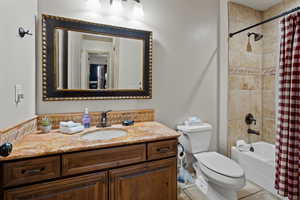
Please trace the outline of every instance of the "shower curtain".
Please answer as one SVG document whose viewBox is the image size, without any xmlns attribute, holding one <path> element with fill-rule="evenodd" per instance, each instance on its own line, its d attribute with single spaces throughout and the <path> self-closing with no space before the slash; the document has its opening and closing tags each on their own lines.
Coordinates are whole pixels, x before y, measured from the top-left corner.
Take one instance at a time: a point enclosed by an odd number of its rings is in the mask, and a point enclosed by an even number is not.
<svg viewBox="0 0 300 200">
<path fill-rule="evenodd" d="M 279 77 L 279 101 L 278 118 L 279 116 L 276 144 L 276 176 L 275 187 L 278 191 L 279 195 L 287 197 L 290 200 L 300 200 L 300 12 L 283 18 L 280 24 L 281 32 L 280 54 Z"/>
</svg>

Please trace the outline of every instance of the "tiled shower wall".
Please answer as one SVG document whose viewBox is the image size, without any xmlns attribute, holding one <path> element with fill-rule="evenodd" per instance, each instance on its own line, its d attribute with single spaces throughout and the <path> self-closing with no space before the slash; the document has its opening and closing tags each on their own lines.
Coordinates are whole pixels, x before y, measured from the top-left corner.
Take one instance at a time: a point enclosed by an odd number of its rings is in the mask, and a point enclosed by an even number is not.
<svg viewBox="0 0 300 200">
<path fill-rule="evenodd" d="M 256 130 L 262 131 L 262 80 L 261 76 L 263 44 L 262 40 L 255 43 L 252 42 L 252 54 L 246 51 L 247 42 L 248 42 L 247 32 L 239 34 L 229 40 L 229 137 L 228 139 L 229 143 L 228 147 L 235 145 L 236 141 L 242 139 L 248 141 L 248 136 L 247 131 L 248 127 L 245 122 L 245 117 L 248 113 L 252 113 L 257 120 L 257 124 L 250 127 Z M 230 33 L 261 21 L 263 17 L 262 12 L 257 11 L 248 7 L 233 3 L 230 3 L 229 8 L 229 27 Z M 261 140 L 261 136 L 251 136 L 251 141 L 253 142 Z M 262 33 L 262 26 L 253 29 L 254 32 Z"/>
<path fill-rule="evenodd" d="M 230 60 L 229 64 L 230 68 L 229 77 L 229 142 L 229 148 L 236 143 L 238 139 L 248 140 L 246 132 L 247 127 L 244 122 L 245 115 L 249 112 L 254 114 L 258 121 L 258 125 L 250 127 L 261 131 L 261 137 L 252 136 L 251 141 L 263 140 L 271 143 L 275 143 L 276 129 L 276 97 L 275 93 L 276 89 L 276 69 L 278 65 L 279 57 L 279 20 L 276 20 L 250 30 L 252 32 L 263 33 L 264 37 L 261 41 L 257 42 L 251 41 L 253 52 L 248 54 L 246 50 L 247 40 L 247 32 L 240 34 L 229 40 L 229 54 Z M 259 11 L 234 3 L 230 3 L 229 8 L 229 31 L 233 32 L 240 29 L 277 15 L 287 10 L 300 6 L 300 0 L 283 0 L 282 2 L 265 11 Z"/>
</svg>

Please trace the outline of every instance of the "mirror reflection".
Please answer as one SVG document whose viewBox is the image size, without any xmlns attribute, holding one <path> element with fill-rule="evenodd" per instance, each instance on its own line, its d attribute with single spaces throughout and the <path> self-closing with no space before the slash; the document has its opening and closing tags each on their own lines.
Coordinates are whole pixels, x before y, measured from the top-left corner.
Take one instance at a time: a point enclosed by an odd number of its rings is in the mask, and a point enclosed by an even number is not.
<svg viewBox="0 0 300 200">
<path fill-rule="evenodd" d="M 143 40 L 88 33 L 66 30 L 57 28 L 55 31 L 55 57 L 57 90 L 143 90 L 143 69 L 144 63 L 143 59 L 144 45 Z"/>
</svg>

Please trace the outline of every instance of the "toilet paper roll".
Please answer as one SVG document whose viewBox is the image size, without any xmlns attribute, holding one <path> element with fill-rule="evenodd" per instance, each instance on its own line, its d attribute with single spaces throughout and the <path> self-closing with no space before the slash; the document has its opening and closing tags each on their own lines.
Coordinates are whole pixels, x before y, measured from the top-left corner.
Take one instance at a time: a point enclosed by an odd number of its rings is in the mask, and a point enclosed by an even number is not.
<svg viewBox="0 0 300 200">
<path fill-rule="evenodd" d="M 183 160 L 186 156 L 186 155 L 182 146 L 180 145 L 178 145 L 178 158 L 179 160 Z"/>
<path fill-rule="evenodd" d="M 180 152 L 182 153 L 178 153 L 178 159 L 183 160 L 186 156 L 185 152 Z"/>
</svg>

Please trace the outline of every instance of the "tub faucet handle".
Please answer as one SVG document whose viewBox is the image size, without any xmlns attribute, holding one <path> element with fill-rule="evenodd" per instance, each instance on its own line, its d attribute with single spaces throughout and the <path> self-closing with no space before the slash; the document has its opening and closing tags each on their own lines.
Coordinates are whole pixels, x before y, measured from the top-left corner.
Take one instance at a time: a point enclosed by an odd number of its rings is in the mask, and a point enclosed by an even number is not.
<svg viewBox="0 0 300 200">
<path fill-rule="evenodd" d="M 249 128 L 247 132 L 249 133 L 247 134 L 250 134 L 259 136 L 260 134 L 260 132 L 255 130 L 253 130 Z"/>
<path fill-rule="evenodd" d="M 255 126 L 257 121 L 254 117 L 253 114 L 250 113 L 246 115 L 245 121 L 247 125 L 250 125 L 254 123 Z"/>
</svg>

